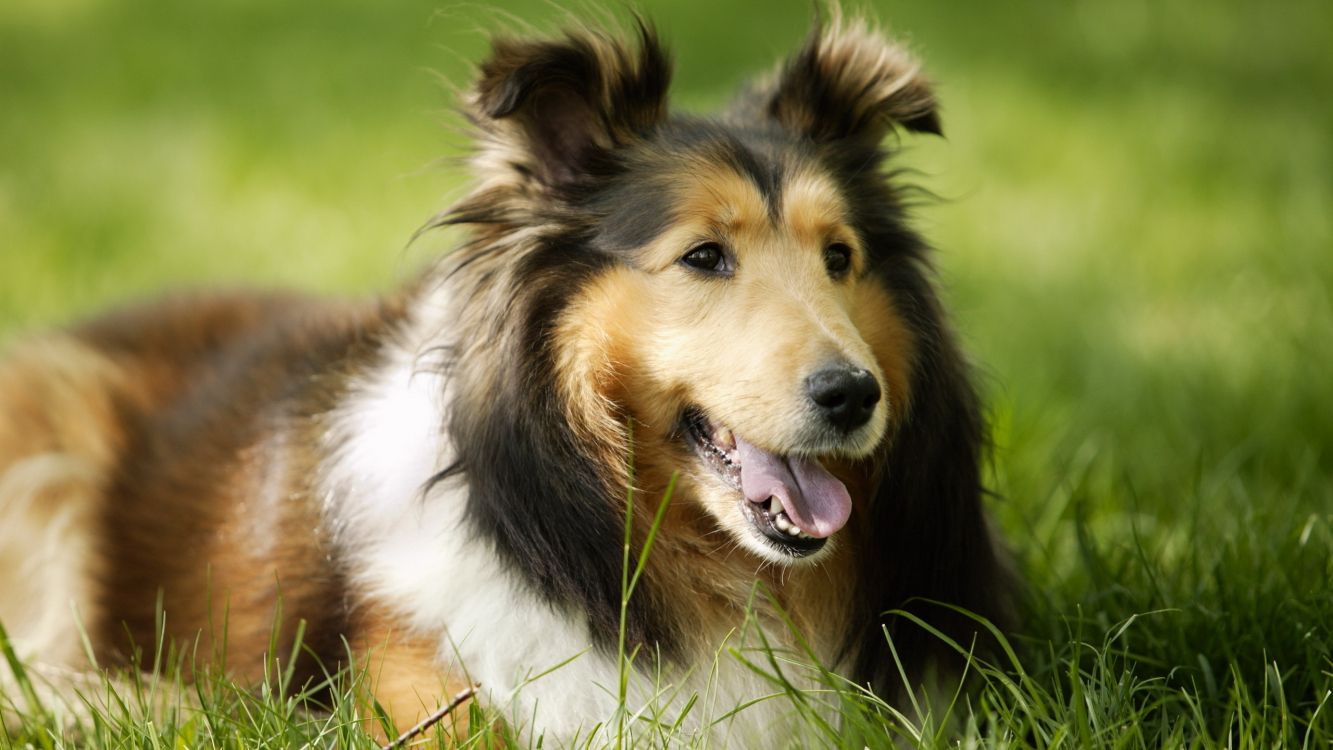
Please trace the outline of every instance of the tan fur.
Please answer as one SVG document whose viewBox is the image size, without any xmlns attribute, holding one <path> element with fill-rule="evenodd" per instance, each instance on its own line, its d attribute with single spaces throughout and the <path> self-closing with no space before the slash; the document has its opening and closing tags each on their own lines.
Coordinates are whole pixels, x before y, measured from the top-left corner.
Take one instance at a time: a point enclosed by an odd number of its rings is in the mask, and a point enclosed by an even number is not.
<svg viewBox="0 0 1333 750">
<path fill-rule="evenodd" d="M 841 356 L 879 376 L 877 359 L 850 319 L 860 281 L 837 284 L 828 278 L 821 255 L 826 244 L 855 236 L 845 224 L 841 202 L 826 181 L 807 176 L 792 183 L 776 226 L 757 188 L 736 172 L 716 167 L 684 186 L 682 219 L 649 249 L 650 266 L 661 278 L 644 289 L 637 328 L 637 371 L 659 374 L 662 379 L 628 395 L 657 409 L 678 412 L 683 398 L 691 395 L 704 410 L 762 447 L 783 452 L 823 453 L 794 432 L 806 407 L 800 383 L 826 359 Z M 690 271 L 674 263 L 692 244 L 717 238 L 734 250 L 739 271 L 736 280 L 725 284 L 701 283 Z M 871 438 L 854 449 L 863 454 L 873 448 L 887 418 L 887 409 L 879 408 L 866 434 Z"/>
<path fill-rule="evenodd" d="M 87 581 L 95 560 L 92 524 L 99 498 L 125 438 L 118 417 L 119 403 L 132 396 L 128 374 L 104 355 L 70 338 L 54 337 L 20 344 L 0 365 L 0 477 L 0 617 L 22 656 L 36 656 L 55 665 L 75 666 L 84 660 L 74 612 L 85 621 L 97 613 Z"/>
</svg>

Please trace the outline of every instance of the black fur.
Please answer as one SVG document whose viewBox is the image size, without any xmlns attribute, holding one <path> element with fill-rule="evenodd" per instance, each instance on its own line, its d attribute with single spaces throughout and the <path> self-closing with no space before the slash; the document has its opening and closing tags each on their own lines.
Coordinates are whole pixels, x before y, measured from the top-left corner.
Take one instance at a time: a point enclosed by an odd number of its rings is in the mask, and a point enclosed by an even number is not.
<svg viewBox="0 0 1333 750">
<path fill-rule="evenodd" d="M 594 219 L 595 244 L 599 248 L 633 261 L 634 251 L 648 244 L 666 230 L 677 217 L 670 193 L 670 180 L 677 175 L 682 158 L 689 156 L 730 167 L 757 186 L 775 220 L 780 210 L 786 165 L 778 154 L 805 154 L 805 147 L 788 136 L 772 130 L 743 130 L 719 121 L 694 117 L 675 117 L 654 128 L 651 138 L 622 154 L 620 171 L 576 205 Z"/>
<path fill-rule="evenodd" d="M 572 293 L 607 263 L 608 257 L 590 252 L 577 238 L 553 239 L 525 259 L 516 277 L 536 288 L 518 296 L 505 324 L 518 332 L 496 359 L 510 364 L 494 390 L 468 383 L 469 376 L 490 380 L 488 372 L 453 368 L 460 385 L 448 428 L 457 448 L 456 462 L 434 477 L 432 483 L 460 474 L 469 485 L 467 517 L 481 535 L 491 541 L 503 560 L 518 569 L 535 591 L 554 607 L 571 607 L 587 616 L 597 646 L 613 651 L 618 637 L 624 518 L 613 510 L 620 506 L 626 488 L 609 483 L 588 445 L 582 445 L 568 425 L 568 413 L 557 392 L 551 330 Z M 628 643 L 656 646 L 669 656 L 674 642 L 673 626 L 649 585 L 630 600 L 626 623 Z"/>
<path fill-rule="evenodd" d="M 877 553 L 864 555 L 860 560 L 861 631 L 850 633 L 857 656 L 855 674 L 859 682 L 873 684 L 885 696 L 903 689 L 883 633 L 888 630 L 909 675 L 920 675 L 928 663 L 955 663 L 958 656 L 937 638 L 903 618 L 886 614 L 892 610 L 908 610 L 966 647 L 976 641 L 980 654 L 993 644 L 977 622 L 936 603 L 956 605 L 988 619 L 1003 629 L 1010 620 L 1005 598 L 1011 587 L 1006 567 L 987 526 L 982 500 L 985 493 L 980 474 L 987 438 L 979 397 L 932 283 L 924 242 L 905 226 L 894 197 L 882 177 L 867 179 L 847 174 L 849 190 L 862 193 L 858 206 L 883 206 L 879 211 L 863 211 L 857 222 L 870 247 L 876 248 L 880 258 L 874 270 L 889 290 L 918 339 L 919 352 L 912 376 L 913 391 L 907 417 L 883 459 L 884 473 L 871 504 L 870 538 Z M 880 174 L 879 157 L 869 175 Z"/>
</svg>

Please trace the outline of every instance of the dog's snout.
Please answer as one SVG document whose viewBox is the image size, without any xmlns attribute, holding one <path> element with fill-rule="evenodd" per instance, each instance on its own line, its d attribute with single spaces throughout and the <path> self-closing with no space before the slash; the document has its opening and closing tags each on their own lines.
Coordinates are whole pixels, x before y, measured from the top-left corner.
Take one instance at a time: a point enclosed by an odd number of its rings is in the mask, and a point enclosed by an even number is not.
<svg viewBox="0 0 1333 750">
<path fill-rule="evenodd" d="M 881 397 L 881 389 L 877 380 L 869 371 L 842 362 L 819 370 L 806 379 L 807 395 L 819 412 L 830 424 L 844 432 L 850 432 L 866 424 L 870 419 Z"/>
</svg>

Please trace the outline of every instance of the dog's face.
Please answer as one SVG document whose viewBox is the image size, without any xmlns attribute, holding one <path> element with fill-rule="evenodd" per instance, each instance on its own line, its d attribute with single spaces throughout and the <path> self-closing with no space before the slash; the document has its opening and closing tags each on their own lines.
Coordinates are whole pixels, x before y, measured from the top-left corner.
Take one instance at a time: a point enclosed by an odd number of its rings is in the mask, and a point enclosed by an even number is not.
<svg viewBox="0 0 1333 750">
<path fill-rule="evenodd" d="M 793 175 L 776 175 L 770 186 L 721 163 L 692 174 L 682 174 L 668 198 L 672 222 L 644 248 L 637 264 L 649 315 L 644 315 L 641 357 L 664 397 L 685 401 L 689 427 L 706 427 L 703 437 L 720 436 L 722 440 L 704 446 L 729 451 L 744 443 L 782 455 L 863 457 L 869 453 L 884 435 L 889 410 L 884 370 L 856 319 L 865 292 L 865 252 L 834 181 L 811 165 L 798 166 Z"/>
<path fill-rule="evenodd" d="M 699 501 L 718 524 L 756 554 L 782 562 L 816 558 L 847 521 L 853 506 L 844 471 L 852 462 L 872 456 L 885 439 L 890 422 L 906 402 L 912 342 L 883 284 L 868 266 L 873 262 L 838 177 L 796 141 L 775 132 L 760 140 L 745 132 L 687 123 L 674 125 L 643 146 L 623 184 L 634 188 L 609 190 L 600 197 L 607 210 L 594 240 L 625 261 L 588 286 L 570 330 L 573 336 L 603 336 L 620 370 L 608 389 L 641 426 L 637 438 L 672 450 L 684 482 L 683 494 Z M 633 225 L 641 236 L 627 243 L 621 230 Z M 652 222 L 634 222 L 650 204 Z"/>
<path fill-rule="evenodd" d="M 932 101 L 908 57 L 860 25 L 836 35 L 815 35 L 771 83 L 750 93 L 724 119 L 671 119 L 665 115 L 665 62 L 647 33 L 638 56 L 599 37 L 498 48 L 479 89 L 479 110 L 510 129 L 486 157 L 524 165 L 502 179 L 529 181 L 530 208 L 601 260 L 570 296 L 555 337 L 556 357 L 574 413 L 600 415 L 582 424 L 589 432 L 612 431 L 616 418 L 633 417 L 635 444 L 657 449 L 681 475 L 682 492 L 742 545 L 762 558 L 782 563 L 818 559 L 864 497 L 855 497 L 908 403 L 916 341 L 883 274 L 896 249 L 884 246 L 886 234 L 903 233 L 892 193 L 879 174 L 879 141 L 893 125 L 937 131 Z"/>
</svg>

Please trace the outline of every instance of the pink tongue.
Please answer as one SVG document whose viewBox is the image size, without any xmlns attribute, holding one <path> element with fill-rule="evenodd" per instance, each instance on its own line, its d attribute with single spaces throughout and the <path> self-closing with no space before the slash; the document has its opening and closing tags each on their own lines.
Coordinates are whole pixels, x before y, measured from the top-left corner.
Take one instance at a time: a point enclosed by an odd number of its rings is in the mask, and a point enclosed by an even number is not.
<svg viewBox="0 0 1333 750">
<path fill-rule="evenodd" d="M 832 535 L 845 525 L 851 510 L 850 496 L 844 485 L 818 463 L 810 459 L 795 457 L 781 457 L 752 445 L 737 435 L 736 439 L 741 465 L 741 483 L 743 493 L 748 501 L 757 504 L 765 503 L 769 497 L 776 497 L 792 522 L 805 533 L 817 538 L 825 538 Z"/>
</svg>

